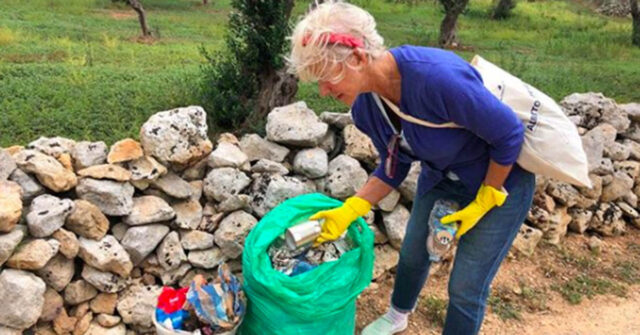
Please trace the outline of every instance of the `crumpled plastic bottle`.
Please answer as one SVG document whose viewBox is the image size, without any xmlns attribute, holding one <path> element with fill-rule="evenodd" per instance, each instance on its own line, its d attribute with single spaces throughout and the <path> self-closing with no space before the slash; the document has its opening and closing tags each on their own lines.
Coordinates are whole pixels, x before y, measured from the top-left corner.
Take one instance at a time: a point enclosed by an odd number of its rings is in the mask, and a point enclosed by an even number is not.
<svg viewBox="0 0 640 335">
<path fill-rule="evenodd" d="M 454 243 L 456 234 L 458 227 L 458 223 L 444 224 L 440 223 L 440 219 L 445 216 L 456 212 L 459 208 L 458 203 L 452 200 L 438 199 L 435 203 L 428 219 L 429 230 L 429 234 L 426 241 L 427 250 L 429 254 L 429 259 L 433 262 L 440 262 L 445 254 L 450 250 Z"/>
</svg>

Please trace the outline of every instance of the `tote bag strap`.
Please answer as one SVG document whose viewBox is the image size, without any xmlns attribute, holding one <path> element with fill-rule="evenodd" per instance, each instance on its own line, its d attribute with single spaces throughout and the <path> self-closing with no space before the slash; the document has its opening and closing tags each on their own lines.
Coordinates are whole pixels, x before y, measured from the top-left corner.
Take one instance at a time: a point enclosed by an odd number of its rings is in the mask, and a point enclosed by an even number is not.
<svg viewBox="0 0 640 335">
<path fill-rule="evenodd" d="M 463 128 L 463 127 L 452 122 L 445 123 L 441 124 L 437 124 L 426 121 L 412 116 L 404 113 L 393 103 L 386 98 L 373 93 L 373 95 L 380 108 L 383 109 L 383 107 L 378 98 L 382 98 L 392 111 L 401 118 L 409 122 L 427 127 L 434 128 Z"/>
</svg>

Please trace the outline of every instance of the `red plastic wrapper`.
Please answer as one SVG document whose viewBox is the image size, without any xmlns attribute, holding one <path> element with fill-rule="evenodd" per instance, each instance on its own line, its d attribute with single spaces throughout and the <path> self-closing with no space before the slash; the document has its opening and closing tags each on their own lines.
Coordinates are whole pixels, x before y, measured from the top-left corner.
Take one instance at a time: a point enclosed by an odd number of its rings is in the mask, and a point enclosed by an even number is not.
<svg viewBox="0 0 640 335">
<path fill-rule="evenodd" d="M 188 287 L 183 288 L 179 289 L 175 289 L 170 287 L 163 287 L 162 291 L 158 298 L 157 308 L 168 314 L 173 313 L 179 310 L 183 307 L 186 300 L 186 294 L 189 289 Z"/>
</svg>

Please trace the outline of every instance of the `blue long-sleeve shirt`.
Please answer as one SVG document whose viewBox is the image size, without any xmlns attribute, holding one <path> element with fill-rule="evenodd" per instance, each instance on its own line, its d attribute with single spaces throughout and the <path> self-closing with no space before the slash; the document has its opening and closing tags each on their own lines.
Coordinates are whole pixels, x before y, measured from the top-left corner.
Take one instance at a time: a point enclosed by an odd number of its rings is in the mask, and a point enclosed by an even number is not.
<svg viewBox="0 0 640 335">
<path fill-rule="evenodd" d="M 401 98 L 399 107 L 403 113 L 437 124 L 453 122 L 464 128 L 432 128 L 419 125 L 400 119 L 401 127 L 405 138 L 414 154 L 401 150 L 398 154 L 396 172 L 393 178 L 386 176 L 384 167 L 388 142 L 395 132 L 380 110 L 371 93 L 360 94 L 352 106 L 352 115 L 356 127 L 371 138 L 380 155 L 381 163 L 372 174 L 395 188 L 406 178 L 412 161 L 419 160 L 423 164 L 418 184 L 418 197 L 429 190 L 450 172 L 455 173 L 470 192 L 476 192 L 485 178 L 490 158 L 501 165 L 510 165 L 516 163 L 524 138 L 524 126 L 511 109 L 500 101 L 485 88 L 480 75 L 470 64 L 452 52 L 431 48 L 411 46 L 402 46 L 390 50 L 395 59 L 401 75 Z M 504 185 L 509 190 L 510 182 L 509 177 Z"/>
</svg>

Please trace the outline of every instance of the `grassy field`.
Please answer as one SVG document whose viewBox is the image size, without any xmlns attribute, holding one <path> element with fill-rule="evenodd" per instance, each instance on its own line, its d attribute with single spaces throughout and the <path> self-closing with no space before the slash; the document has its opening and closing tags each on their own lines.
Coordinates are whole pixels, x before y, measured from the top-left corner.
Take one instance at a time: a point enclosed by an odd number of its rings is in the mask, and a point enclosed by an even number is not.
<svg viewBox="0 0 640 335">
<path fill-rule="evenodd" d="M 222 47 L 229 4 L 228 0 L 216 0 L 206 7 L 198 0 L 144 0 L 150 25 L 158 38 L 153 41 L 140 41 L 137 18 L 128 7 L 108 0 L 1 0 L 0 5 L 0 145 L 25 144 L 39 136 L 63 136 L 76 139 L 103 140 L 110 143 L 125 137 L 136 137 L 140 125 L 150 115 L 158 111 L 189 104 L 199 104 L 198 86 L 200 66 L 204 60 L 198 49 L 202 47 L 212 50 Z M 466 51 L 459 53 L 468 60 L 477 52 L 558 99 L 573 92 L 599 91 L 621 102 L 640 101 L 640 49 L 630 45 L 631 20 L 607 18 L 593 13 L 588 6 L 569 1 L 520 2 L 511 19 L 496 22 L 486 19 L 491 5 L 490 0 L 476 0 L 459 20 L 459 34 Z M 435 45 L 443 12 L 435 0 L 409 5 L 381 0 L 356 0 L 357 4 L 371 11 L 379 22 L 379 28 L 389 46 L 405 44 Z M 297 97 L 306 100 L 317 113 L 325 110 L 342 111 L 347 109 L 330 100 L 319 98 L 315 85 L 302 85 Z M 295 11 L 299 15 L 307 7 L 308 1 L 299 1 Z"/>
</svg>

